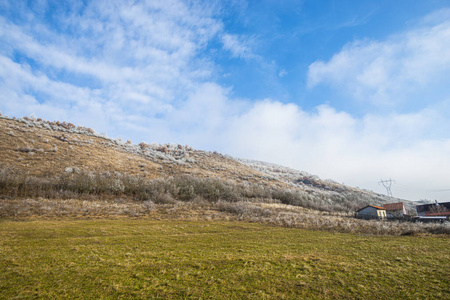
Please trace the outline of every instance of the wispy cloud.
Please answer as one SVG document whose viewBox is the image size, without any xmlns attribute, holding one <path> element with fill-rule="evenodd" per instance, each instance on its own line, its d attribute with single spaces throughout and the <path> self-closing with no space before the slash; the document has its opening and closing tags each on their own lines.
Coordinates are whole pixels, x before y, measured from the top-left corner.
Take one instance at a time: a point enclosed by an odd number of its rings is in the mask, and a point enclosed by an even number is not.
<svg viewBox="0 0 450 300">
<path fill-rule="evenodd" d="M 345 46 L 340 52 L 336 54 L 328 61 L 317 61 L 309 66 L 308 85 L 311 88 L 321 84 L 328 85 L 359 101 L 379 105 L 395 105 L 417 97 L 427 97 L 430 85 L 436 87 L 444 87 L 449 84 L 450 72 L 450 53 L 447 49 L 450 45 L 450 22 L 446 20 L 431 26 L 423 26 L 392 36 L 384 41 L 355 41 Z"/>
<path fill-rule="evenodd" d="M 278 75 L 279 77 L 283 77 L 287 75 L 289 73 L 284 69 L 283 69 L 279 71 Z"/>
<path fill-rule="evenodd" d="M 12 113 L 23 109 L 23 99 L 33 99 L 34 106 L 27 105 L 27 110 L 41 106 L 51 107 L 56 111 L 63 109 L 78 109 L 85 112 L 91 107 L 111 108 L 106 112 L 113 114 L 109 118 L 122 120 L 121 114 L 147 115 L 151 117 L 168 111 L 210 76 L 214 66 L 209 60 L 200 54 L 209 40 L 222 30 L 222 22 L 214 18 L 214 8 L 210 6 L 173 0 L 167 1 L 133 2 L 93 1 L 85 5 L 55 4 L 58 12 L 50 21 L 44 16 L 48 12 L 49 6 L 29 7 L 23 2 L 17 1 L 14 5 L 4 6 L 11 13 L 16 13 L 15 8 L 21 7 L 16 16 L 10 20 L 0 17 L 0 36 L 4 44 L 0 48 L 1 62 L 6 71 L 1 73 L 1 82 L 2 95 L 0 99 L 1 108 Z M 17 95 L 18 102 L 11 103 L 6 95 Z M 90 126 L 97 119 L 90 117 Z M 95 115 L 99 111 L 92 111 L 89 115 Z"/>
<path fill-rule="evenodd" d="M 247 37 L 230 34 L 223 34 L 222 39 L 224 49 L 230 51 L 233 57 L 241 58 L 245 59 L 256 58 L 257 56 L 253 53 L 251 45 L 251 38 L 247 38 Z"/>
</svg>

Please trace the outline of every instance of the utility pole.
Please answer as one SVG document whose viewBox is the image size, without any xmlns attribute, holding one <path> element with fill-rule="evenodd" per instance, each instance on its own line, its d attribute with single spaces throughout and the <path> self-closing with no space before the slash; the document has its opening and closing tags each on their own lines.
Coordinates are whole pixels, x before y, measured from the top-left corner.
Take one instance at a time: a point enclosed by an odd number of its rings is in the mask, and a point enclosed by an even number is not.
<svg viewBox="0 0 450 300">
<path fill-rule="evenodd" d="M 392 195 L 391 188 L 392 182 L 396 183 L 395 182 L 395 180 L 390 179 L 388 180 L 380 180 L 379 184 L 384 184 L 382 185 L 386 188 L 387 194 L 388 196 L 393 197 Z"/>
</svg>

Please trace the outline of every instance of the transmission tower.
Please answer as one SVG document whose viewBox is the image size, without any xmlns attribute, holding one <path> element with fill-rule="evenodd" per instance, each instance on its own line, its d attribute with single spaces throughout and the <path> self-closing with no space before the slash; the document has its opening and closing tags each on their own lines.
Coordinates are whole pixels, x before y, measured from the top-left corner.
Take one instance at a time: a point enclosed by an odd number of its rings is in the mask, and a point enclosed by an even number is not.
<svg viewBox="0 0 450 300">
<path fill-rule="evenodd" d="M 395 180 L 390 179 L 388 180 L 380 180 L 379 184 L 381 184 L 386 188 L 387 194 L 388 196 L 393 197 L 392 195 L 391 188 L 393 181 L 395 184 Z"/>
</svg>

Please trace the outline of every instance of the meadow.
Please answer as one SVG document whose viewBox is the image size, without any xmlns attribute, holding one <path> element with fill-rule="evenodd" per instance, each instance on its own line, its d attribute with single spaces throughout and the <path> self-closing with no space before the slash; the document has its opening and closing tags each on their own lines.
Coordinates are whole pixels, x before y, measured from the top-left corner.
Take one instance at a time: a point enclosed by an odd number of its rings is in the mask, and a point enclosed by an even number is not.
<svg viewBox="0 0 450 300">
<path fill-rule="evenodd" d="M 448 235 L 386 236 L 341 233 L 275 226 L 241 221 L 218 221 L 158 220 L 147 218 L 133 219 L 128 217 L 113 219 L 56 220 L 0 221 L 0 299 L 27 298 L 50 298 L 115 299 L 119 298 L 182 299 L 287 299 L 336 298 L 391 299 L 450 299 L 450 293 L 450 240 Z"/>
</svg>

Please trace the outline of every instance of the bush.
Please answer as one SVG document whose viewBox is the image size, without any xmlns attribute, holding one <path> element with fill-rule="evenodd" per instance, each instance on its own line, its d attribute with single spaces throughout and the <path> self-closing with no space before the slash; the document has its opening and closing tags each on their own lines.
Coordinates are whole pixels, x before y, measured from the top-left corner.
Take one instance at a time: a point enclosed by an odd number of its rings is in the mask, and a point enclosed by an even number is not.
<svg viewBox="0 0 450 300">
<path fill-rule="evenodd" d="M 205 179 L 188 176 L 151 180 L 136 176 L 125 175 L 118 173 L 90 173 L 79 170 L 75 172 L 66 172 L 59 176 L 49 177 L 35 177 L 8 167 L 0 167 L 0 197 L 4 199 L 0 204 L 0 217 L 12 217 L 37 214 L 46 216 L 78 213 L 97 215 L 105 213 L 124 214 L 135 217 L 156 209 L 157 205 L 170 205 L 185 210 L 189 208 L 206 208 L 234 215 L 243 220 L 268 223 L 282 226 L 355 233 L 403 235 L 413 235 L 419 233 L 450 234 L 450 224 L 424 224 L 404 222 L 385 222 L 373 220 L 359 220 L 344 214 L 366 200 L 353 193 L 339 195 L 333 194 L 325 195 L 310 193 L 301 190 L 277 189 L 249 183 L 238 184 L 218 179 Z M 103 199 L 113 199 L 114 204 L 108 203 Z M 306 210 L 299 207 L 310 208 L 315 210 Z M 93 201 L 97 203 L 88 204 Z"/>
<path fill-rule="evenodd" d="M 197 196 L 211 203 L 219 201 L 235 202 L 242 201 L 275 202 L 329 212 L 353 212 L 357 208 L 369 201 L 355 194 L 342 194 L 331 193 L 327 196 L 320 194 L 309 193 L 305 191 L 290 189 L 265 187 L 261 185 L 247 182 L 240 184 L 219 179 L 205 178 L 200 178 L 187 175 L 162 179 L 151 180 L 138 176 L 134 176 L 117 173 L 94 173 L 82 171 L 77 168 L 67 168 L 66 173 L 53 177 L 34 177 L 4 166 L 0 171 L 0 195 L 12 197 L 33 197 L 56 198 L 81 197 L 85 195 L 99 196 L 101 195 L 128 196 L 138 201 L 152 200 L 156 203 L 170 203 L 174 200 L 186 202 L 192 202 Z"/>
</svg>

